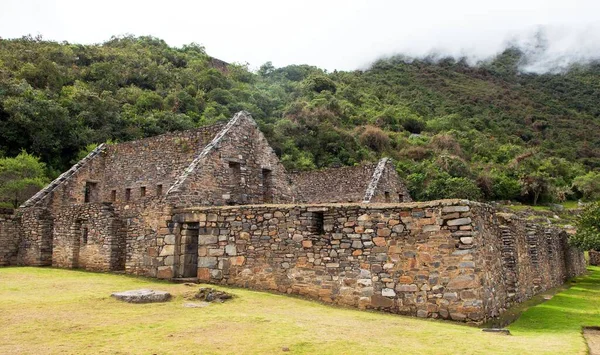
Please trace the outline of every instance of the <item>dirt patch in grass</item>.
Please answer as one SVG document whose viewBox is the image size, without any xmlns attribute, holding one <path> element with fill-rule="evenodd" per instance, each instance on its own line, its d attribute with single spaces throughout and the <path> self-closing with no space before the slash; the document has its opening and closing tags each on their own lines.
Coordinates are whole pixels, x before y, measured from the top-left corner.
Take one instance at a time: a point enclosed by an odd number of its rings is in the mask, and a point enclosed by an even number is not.
<svg viewBox="0 0 600 355">
<path fill-rule="evenodd" d="M 586 340 L 588 347 L 590 355 L 600 355 L 600 327 L 584 327 L 583 334 Z"/>
</svg>

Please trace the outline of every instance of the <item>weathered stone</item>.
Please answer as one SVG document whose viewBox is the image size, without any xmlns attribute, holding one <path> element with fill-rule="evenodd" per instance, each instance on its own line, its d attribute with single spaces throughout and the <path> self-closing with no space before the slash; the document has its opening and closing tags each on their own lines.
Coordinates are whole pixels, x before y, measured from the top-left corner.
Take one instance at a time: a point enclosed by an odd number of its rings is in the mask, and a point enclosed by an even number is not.
<svg viewBox="0 0 600 355">
<path fill-rule="evenodd" d="M 447 286 L 448 289 L 453 290 L 460 289 L 475 288 L 480 286 L 480 284 L 475 280 L 474 276 L 470 275 L 461 275 L 451 279 Z"/>
<path fill-rule="evenodd" d="M 469 245 L 473 243 L 473 237 L 461 237 L 460 239 L 461 243 Z"/>
<path fill-rule="evenodd" d="M 396 233 L 400 233 L 404 231 L 404 225 L 400 224 L 396 225 L 392 228 L 392 230 L 395 234 Z"/>
<path fill-rule="evenodd" d="M 147 303 L 164 302 L 168 301 L 171 297 L 170 293 L 165 291 L 161 291 L 149 289 L 140 289 L 138 290 L 134 290 L 119 292 L 111 294 L 111 296 L 117 299 L 130 303 Z"/>
<path fill-rule="evenodd" d="M 164 238 L 164 243 L 167 244 L 174 245 L 175 243 L 175 235 L 171 235 L 173 234 L 169 235 L 166 235 Z"/>
<path fill-rule="evenodd" d="M 468 206 L 444 206 L 442 209 L 442 213 L 462 212 L 466 212 L 470 211 L 470 207 Z"/>
<path fill-rule="evenodd" d="M 230 256 L 234 256 L 237 255 L 237 250 L 236 245 L 230 244 L 229 244 L 225 246 L 225 254 Z"/>
<path fill-rule="evenodd" d="M 417 292 L 418 290 L 418 286 L 414 284 L 400 284 L 402 285 L 397 285 L 395 289 L 399 292 Z"/>
<path fill-rule="evenodd" d="M 387 297 L 395 297 L 396 295 L 396 293 L 393 289 L 389 288 L 384 288 L 382 291 L 382 296 Z"/>
<path fill-rule="evenodd" d="M 165 245 L 161 250 L 159 256 L 165 256 L 174 255 L 174 245 Z"/>
<path fill-rule="evenodd" d="M 387 246 L 386 241 L 384 237 L 375 237 L 374 239 L 373 237 L 373 242 L 378 246 Z"/>
<path fill-rule="evenodd" d="M 394 306 L 394 302 L 393 299 L 379 295 L 375 295 L 377 294 L 371 296 L 371 306 L 375 308 L 389 308 Z"/>
<path fill-rule="evenodd" d="M 455 226 L 466 225 L 471 223 L 471 218 L 469 217 L 465 217 L 467 218 L 461 218 L 450 220 L 447 221 L 447 225 L 451 226 Z"/>
<path fill-rule="evenodd" d="M 216 267 L 218 262 L 216 257 L 198 257 L 198 267 L 211 268 L 212 268 Z"/>
</svg>

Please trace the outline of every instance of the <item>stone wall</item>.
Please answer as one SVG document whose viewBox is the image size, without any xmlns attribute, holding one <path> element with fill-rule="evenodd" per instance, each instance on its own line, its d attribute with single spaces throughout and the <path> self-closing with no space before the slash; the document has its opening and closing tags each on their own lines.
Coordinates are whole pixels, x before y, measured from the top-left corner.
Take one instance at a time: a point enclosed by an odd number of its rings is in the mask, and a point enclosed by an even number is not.
<svg viewBox="0 0 600 355">
<path fill-rule="evenodd" d="M 596 266 L 600 266 L 600 252 L 598 251 L 593 250 L 589 251 L 589 261 L 590 265 Z"/>
<path fill-rule="evenodd" d="M 564 235 L 535 231 L 535 238 L 522 233 L 523 221 L 513 221 L 508 226 L 515 237 L 513 259 L 507 260 L 503 246 L 502 228 L 495 225 L 498 217 L 492 207 L 463 201 L 450 200 L 398 205 L 253 206 L 184 209 L 174 211 L 171 229 L 157 246 L 159 255 L 165 258 L 173 251 L 175 264 L 170 271 L 180 269 L 187 241 L 198 250 L 197 277 L 203 281 L 297 294 L 337 304 L 374 309 L 421 317 L 443 318 L 471 322 L 481 322 L 498 314 L 514 302 L 520 302 L 541 291 L 564 282 L 566 278 L 585 272 L 582 254 L 567 247 Z M 533 253 L 529 245 L 535 245 L 538 253 L 536 265 L 527 260 Z M 514 294 L 506 284 L 517 279 Z M 512 266 L 515 276 L 507 278 Z M 546 272 L 548 277 L 538 277 Z"/>
<path fill-rule="evenodd" d="M 382 202 L 395 203 L 412 201 L 406 188 L 400 181 L 393 165 L 389 159 L 382 159 L 379 163 L 367 164 L 357 166 L 291 173 L 290 177 L 297 189 L 297 203 L 346 203 L 351 202 L 360 203 L 364 201 L 370 186 L 373 190 L 370 195 L 369 202 Z M 381 165 L 381 171 L 377 172 L 377 167 Z"/>
<path fill-rule="evenodd" d="M 18 263 L 21 264 L 35 266 L 47 266 L 52 264 L 52 255 L 53 243 L 52 239 L 53 225 L 53 219 L 50 210 L 44 207 L 27 207 L 29 208 L 19 209 L 21 227 L 19 236 L 15 236 L 19 241 Z"/>
<path fill-rule="evenodd" d="M 64 209 L 56 216 L 54 222 L 55 226 L 53 237 L 52 265 L 56 267 L 75 268 L 82 268 L 97 271 L 116 271 L 125 269 L 125 254 L 126 246 L 124 236 L 120 225 L 121 221 L 115 216 L 113 205 L 100 203 L 79 204 Z"/>
<path fill-rule="evenodd" d="M 0 266 L 15 264 L 17 263 L 17 257 L 19 242 L 18 236 L 20 233 L 20 218 L 14 214 L 13 209 L 4 209 L 0 208 Z"/>
<path fill-rule="evenodd" d="M 582 274 L 586 271 L 583 253 L 567 245 L 568 235 L 562 228 L 545 223 L 524 219 L 512 214 L 499 212 L 491 206 L 483 204 L 475 204 L 470 207 L 473 214 L 474 228 L 478 230 L 478 247 L 480 251 L 476 255 L 476 263 L 482 268 L 484 291 L 483 303 L 487 314 L 491 316 L 497 316 L 510 306 L 524 301 L 539 293 L 562 284 L 569 278 Z"/>
</svg>

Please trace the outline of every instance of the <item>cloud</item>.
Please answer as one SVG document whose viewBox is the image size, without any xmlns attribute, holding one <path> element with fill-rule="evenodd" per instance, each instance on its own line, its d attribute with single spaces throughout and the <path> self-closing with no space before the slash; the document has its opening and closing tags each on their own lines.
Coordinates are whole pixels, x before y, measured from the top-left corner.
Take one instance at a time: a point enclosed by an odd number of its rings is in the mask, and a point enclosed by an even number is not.
<svg viewBox="0 0 600 355">
<path fill-rule="evenodd" d="M 208 53 L 227 62 L 248 62 L 255 68 L 270 60 L 276 66 L 295 64 L 310 64 L 330 70 L 352 70 L 365 67 L 378 58 L 402 53 L 407 56 L 421 57 L 436 53 L 443 56 L 466 57 L 472 63 L 489 59 L 511 45 L 516 45 L 528 54 L 521 70 L 535 73 L 561 71 L 575 63 L 588 63 L 600 57 L 600 0 L 505 0 L 501 1 L 459 0 L 402 1 L 392 0 L 309 0 L 290 2 L 271 0 L 184 1 L 134 0 L 106 0 L 102 2 L 85 2 L 74 0 L 4 0 L 0 18 L 0 37 L 13 38 L 28 34 L 42 34 L 44 38 L 75 43 L 99 43 L 119 34 L 151 35 L 163 39 L 173 46 L 196 42 L 204 45 Z"/>
</svg>

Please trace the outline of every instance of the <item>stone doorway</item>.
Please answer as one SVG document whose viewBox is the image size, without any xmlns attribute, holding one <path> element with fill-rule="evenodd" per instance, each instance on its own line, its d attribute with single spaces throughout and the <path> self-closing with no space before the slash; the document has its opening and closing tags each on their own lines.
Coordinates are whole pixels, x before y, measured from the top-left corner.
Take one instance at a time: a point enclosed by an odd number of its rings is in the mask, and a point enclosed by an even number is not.
<svg viewBox="0 0 600 355">
<path fill-rule="evenodd" d="M 199 227 L 199 223 L 184 223 L 182 226 L 180 238 L 179 249 L 176 272 L 176 277 L 181 278 L 193 278 L 197 276 L 198 260 L 198 249 Z"/>
</svg>

